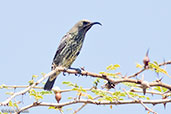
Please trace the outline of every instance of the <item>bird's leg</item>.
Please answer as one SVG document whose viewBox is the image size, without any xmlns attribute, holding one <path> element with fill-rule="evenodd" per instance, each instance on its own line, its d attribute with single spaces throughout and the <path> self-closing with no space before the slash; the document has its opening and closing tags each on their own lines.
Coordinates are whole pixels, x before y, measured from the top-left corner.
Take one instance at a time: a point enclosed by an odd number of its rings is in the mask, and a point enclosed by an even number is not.
<svg viewBox="0 0 171 114">
<path fill-rule="evenodd" d="M 76 70 L 77 72 L 77 74 L 74 74 L 77 76 L 78 73 L 80 75 L 78 75 L 79 77 L 82 73 L 81 69 L 79 68 L 75 68 L 69 67 L 69 69 Z"/>
<path fill-rule="evenodd" d="M 67 71 L 67 68 L 64 68 L 63 75 L 64 76 L 66 76 L 65 72 Z"/>
</svg>

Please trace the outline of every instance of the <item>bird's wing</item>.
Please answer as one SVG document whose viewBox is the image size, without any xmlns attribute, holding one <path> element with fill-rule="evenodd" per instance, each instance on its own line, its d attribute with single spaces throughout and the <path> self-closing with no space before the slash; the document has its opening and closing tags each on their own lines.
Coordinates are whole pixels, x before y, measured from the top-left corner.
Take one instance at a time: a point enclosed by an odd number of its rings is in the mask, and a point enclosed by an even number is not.
<svg viewBox="0 0 171 114">
<path fill-rule="evenodd" d="M 68 37 L 68 34 L 66 34 L 62 39 L 60 43 L 58 48 L 57 49 L 57 50 L 53 59 L 52 66 L 53 67 L 53 64 L 58 65 L 59 65 L 59 64 L 61 61 L 62 57 L 60 56 L 63 49 L 66 47 L 67 43 L 66 42 L 68 41 L 66 41 Z M 54 68 L 52 68 L 52 69 L 53 69 Z"/>
</svg>

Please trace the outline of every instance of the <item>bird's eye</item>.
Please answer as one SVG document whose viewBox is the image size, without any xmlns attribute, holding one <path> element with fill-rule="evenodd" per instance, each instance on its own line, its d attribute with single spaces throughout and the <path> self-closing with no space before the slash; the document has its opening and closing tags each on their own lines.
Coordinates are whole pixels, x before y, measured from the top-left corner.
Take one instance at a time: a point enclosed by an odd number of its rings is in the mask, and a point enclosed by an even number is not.
<svg viewBox="0 0 171 114">
<path fill-rule="evenodd" d="M 85 21 L 84 20 L 83 25 L 87 25 L 89 23 Z"/>
</svg>

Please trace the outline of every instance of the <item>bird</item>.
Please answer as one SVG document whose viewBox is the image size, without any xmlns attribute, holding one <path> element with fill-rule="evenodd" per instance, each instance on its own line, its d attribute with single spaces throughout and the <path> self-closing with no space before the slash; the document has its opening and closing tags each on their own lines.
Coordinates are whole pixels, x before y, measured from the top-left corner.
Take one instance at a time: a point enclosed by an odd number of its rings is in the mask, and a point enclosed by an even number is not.
<svg viewBox="0 0 171 114">
<path fill-rule="evenodd" d="M 103 25 L 99 22 L 92 22 L 88 20 L 84 19 L 75 24 L 69 31 L 69 32 L 66 33 L 61 40 L 54 57 L 53 60 L 51 68 L 51 70 L 55 70 L 56 67 L 63 67 L 67 69 L 72 67 L 71 66 L 72 64 L 80 53 L 80 51 L 82 47 L 85 37 L 86 34 L 89 29 L 94 25 Z M 56 78 L 60 73 L 61 72 L 56 72 L 55 75 L 50 76 L 44 86 L 44 90 L 46 90 L 50 91 L 52 88 L 56 79 Z"/>
</svg>

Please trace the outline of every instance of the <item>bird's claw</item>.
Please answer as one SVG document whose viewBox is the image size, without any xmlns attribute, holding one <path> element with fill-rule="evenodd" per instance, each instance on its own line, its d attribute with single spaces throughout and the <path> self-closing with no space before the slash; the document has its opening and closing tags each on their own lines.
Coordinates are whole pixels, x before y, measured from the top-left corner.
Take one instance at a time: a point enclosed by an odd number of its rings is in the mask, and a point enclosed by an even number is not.
<svg viewBox="0 0 171 114">
<path fill-rule="evenodd" d="M 66 76 L 65 72 L 68 70 L 65 68 L 64 67 L 63 76 Z"/>
<path fill-rule="evenodd" d="M 75 70 L 78 72 L 74 75 L 76 76 L 80 76 L 82 74 L 82 70 L 79 68 L 69 68 Z"/>
<path fill-rule="evenodd" d="M 76 75 L 78 74 L 79 77 L 82 73 L 81 69 L 77 68 L 75 69 L 77 72 L 78 73 L 74 75 L 78 76 Z"/>
</svg>

